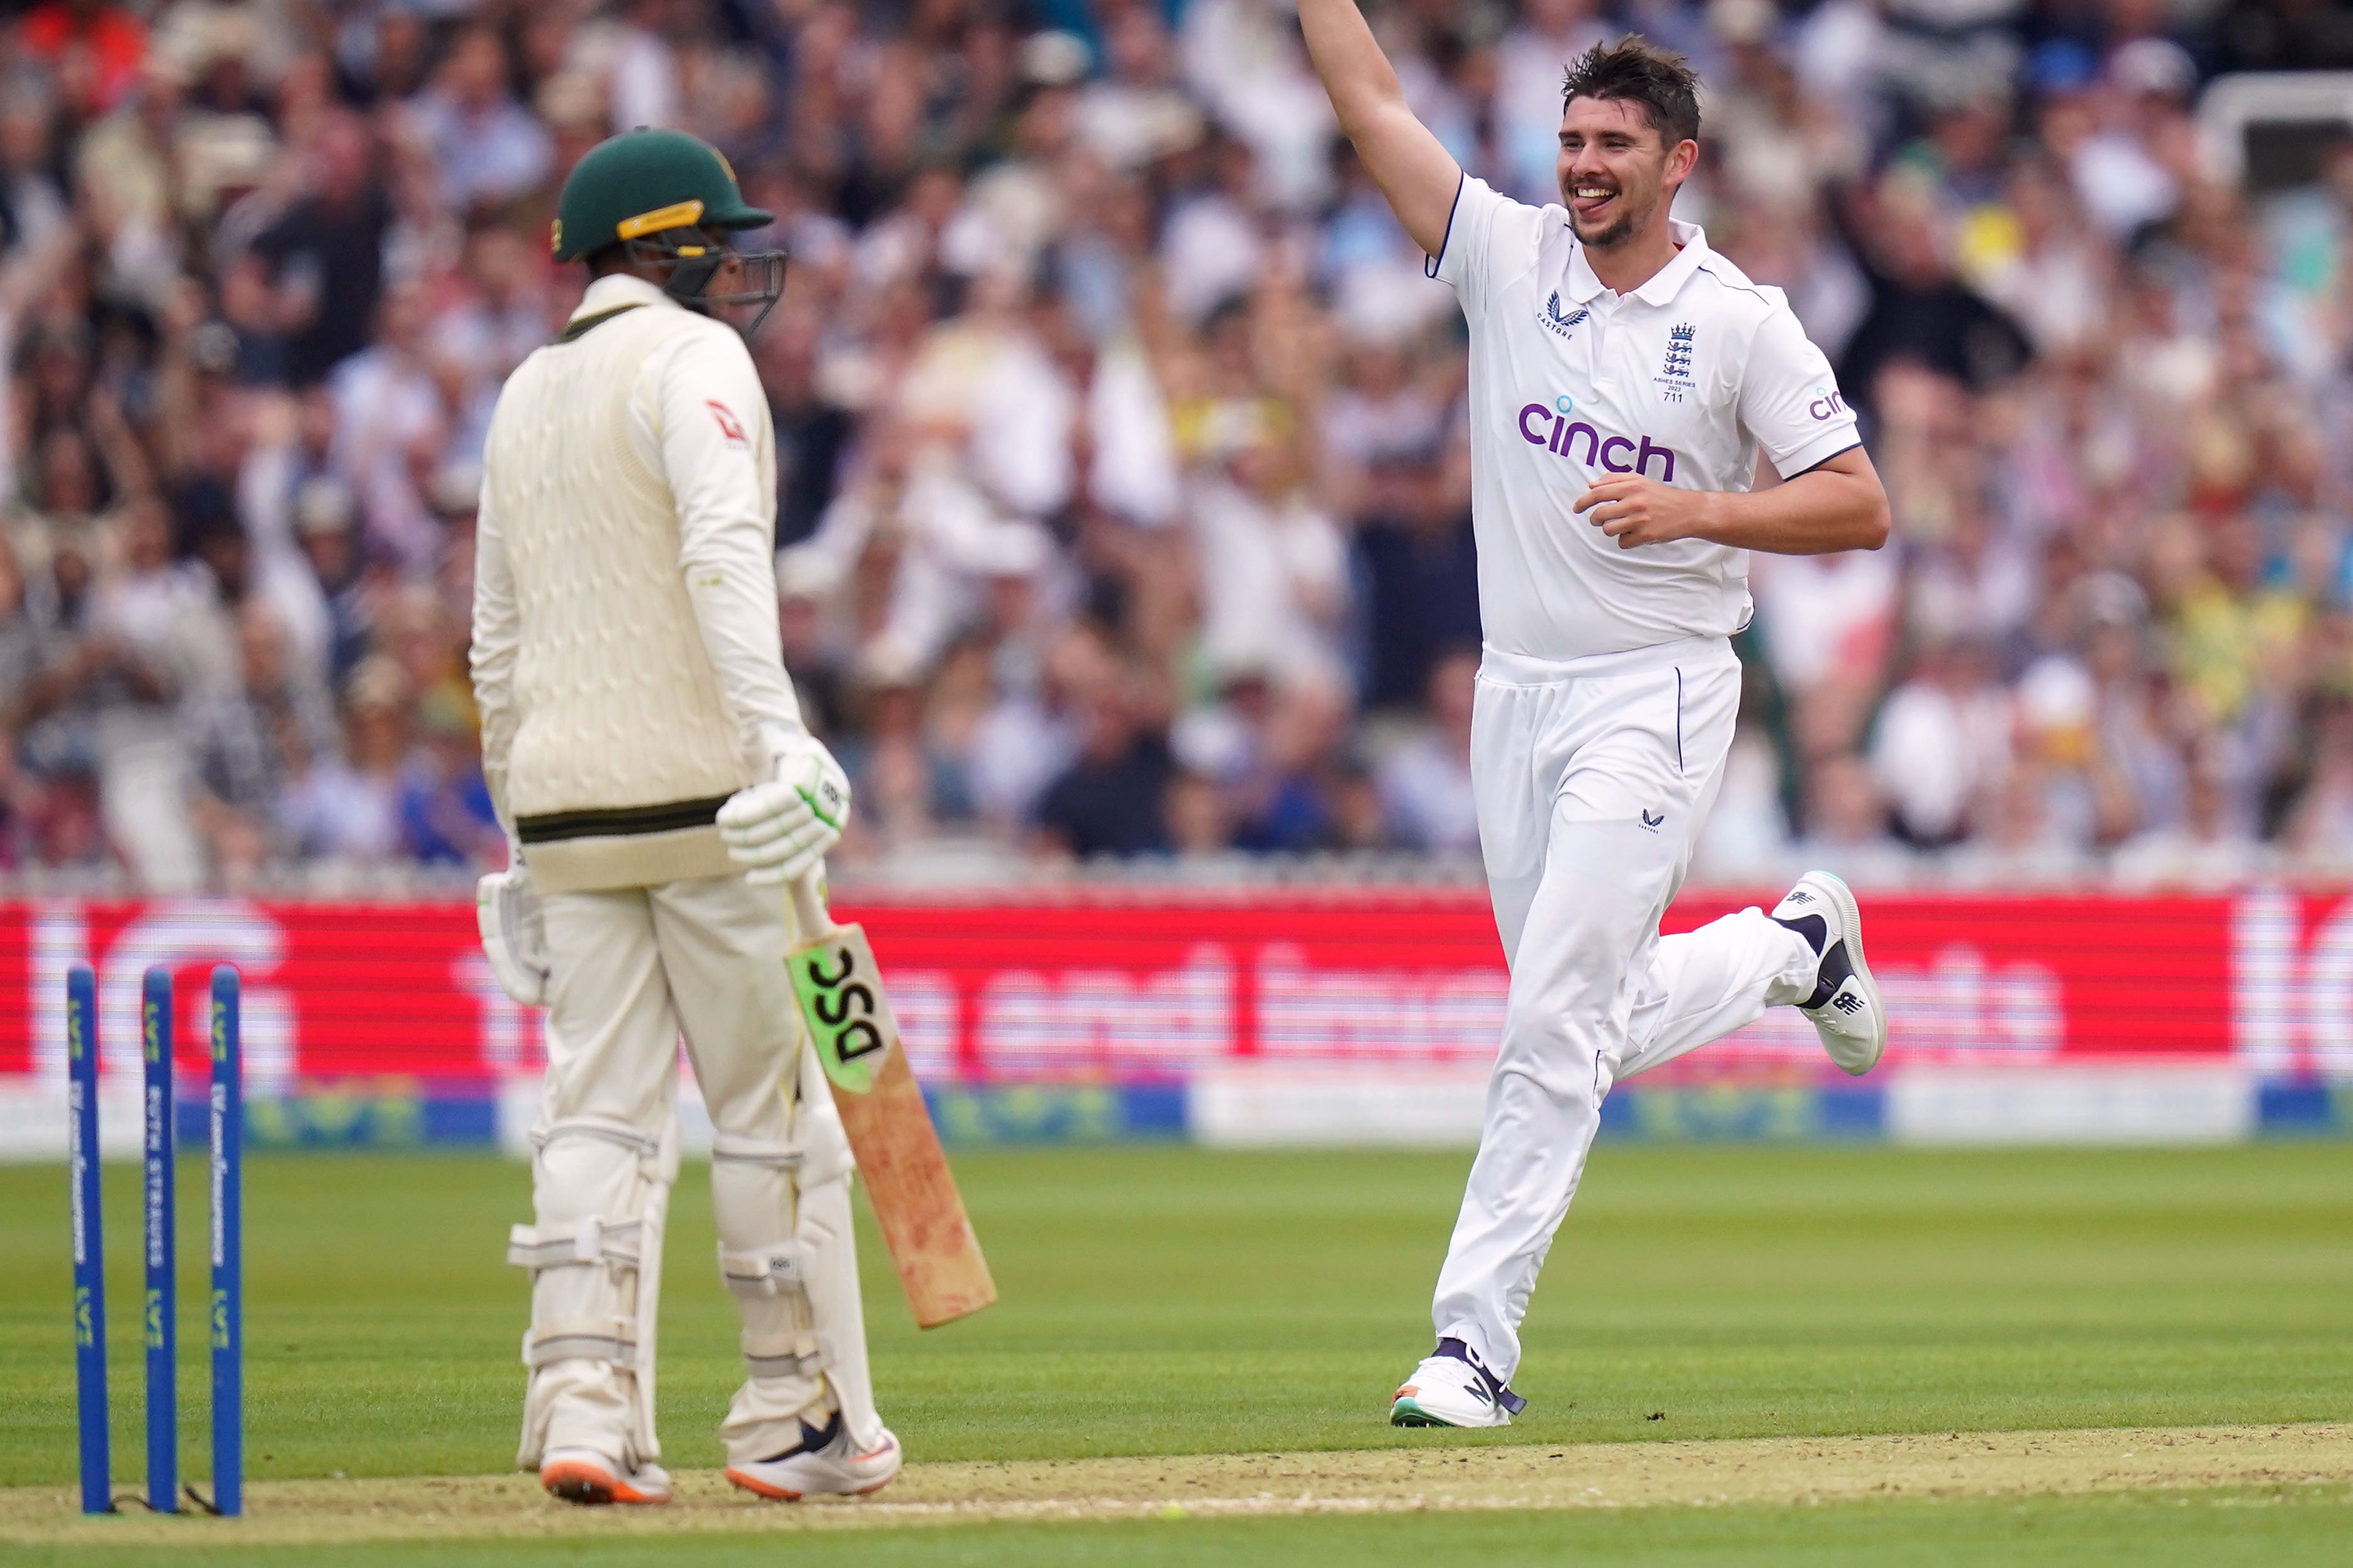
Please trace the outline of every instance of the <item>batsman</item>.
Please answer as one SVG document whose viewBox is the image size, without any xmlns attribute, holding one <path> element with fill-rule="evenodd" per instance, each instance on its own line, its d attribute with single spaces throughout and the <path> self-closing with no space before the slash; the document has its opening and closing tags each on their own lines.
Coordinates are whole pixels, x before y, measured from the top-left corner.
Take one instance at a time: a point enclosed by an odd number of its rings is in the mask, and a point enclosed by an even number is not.
<svg viewBox="0 0 2353 1568">
<path fill-rule="evenodd" d="M 771 416 L 745 342 L 782 292 L 784 254 L 736 250 L 733 237 L 773 221 L 745 202 L 723 155 L 688 134 L 644 129 L 608 139 L 582 157 L 561 192 L 553 253 L 592 279 L 559 340 L 532 354 L 503 386 L 490 428 L 478 530 L 471 660 L 488 781 L 513 852 L 509 871 L 485 879 L 477 901 L 485 950 L 501 984 L 518 1002 L 547 1008 L 545 1103 L 533 1132 L 534 1225 L 514 1227 L 509 1259 L 533 1275 L 520 1466 L 536 1468 L 547 1491 L 575 1503 L 661 1503 L 670 1496 L 655 1429 L 656 1337 L 664 1215 L 678 1166 L 676 1044 L 682 1036 L 716 1131 L 711 1176 L 723 1283 L 737 1298 L 745 1376 L 720 1428 L 732 1482 L 769 1498 L 872 1492 L 899 1472 L 902 1454 L 872 1396 L 850 1215 L 851 1148 L 795 1006 L 784 884 L 812 882 L 850 810 L 843 770 L 805 725 L 781 658 L 774 574 L 776 475 Z"/>
</svg>

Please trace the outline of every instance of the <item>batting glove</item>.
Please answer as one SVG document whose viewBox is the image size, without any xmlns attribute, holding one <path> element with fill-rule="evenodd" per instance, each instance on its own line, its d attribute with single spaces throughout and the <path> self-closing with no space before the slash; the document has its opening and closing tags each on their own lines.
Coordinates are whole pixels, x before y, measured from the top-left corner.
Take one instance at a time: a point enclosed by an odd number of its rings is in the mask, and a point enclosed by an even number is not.
<svg viewBox="0 0 2353 1568">
<path fill-rule="evenodd" d="M 731 858 L 746 868 L 746 880 L 762 886 L 797 880 L 813 871 L 840 837 L 850 810 L 850 789 L 847 778 L 828 750 L 812 736 L 804 733 L 788 739 L 778 751 L 774 780 L 736 792 L 719 811 L 716 821 Z"/>
<path fill-rule="evenodd" d="M 529 1006 L 544 1005 L 551 970 L 541 901 L 527 869 L 517 858 L 508 870 L 481 877 L 477 889 L 478 928 L 483 950 L 501 988 L 516 1003 Z"/>
</svg>

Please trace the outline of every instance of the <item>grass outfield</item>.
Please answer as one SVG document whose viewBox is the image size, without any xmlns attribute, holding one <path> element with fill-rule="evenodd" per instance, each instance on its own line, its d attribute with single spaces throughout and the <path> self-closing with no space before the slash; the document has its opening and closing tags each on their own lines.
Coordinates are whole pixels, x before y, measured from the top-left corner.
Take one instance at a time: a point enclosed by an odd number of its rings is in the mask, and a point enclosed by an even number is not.
<svg viewBox="0 0 2353 1568">
<path fill-rule="evenodd" d="M 1528 1324 L 1523 1422 L 1495 1434 L 1399 1433 L 1381 1422 L 1388 1391 L 1428 1344 L 1427 1296 L 1468 1160 L 1464 1155 L 1237 1154 L 1165 1149 L 965 1154 L 958 1167 L 1006 1300 L 976 1320 L 919 1337 L 870 1231 L 865 1246 L 878 1387 L 914 1462 L 1486 1444 L 2347 1420 L 2353 1398 L 2353 1145 L 2302 1142 L 2200 1151 L 2017 1152 L 1604 1147 L 1553 1256 Z M 508 1467 L 519 1405 L 525 1282 L 501 1262 L 506 1225 L 527 1217 L 528 1173 L 491 1159 L 258 1156 L 248 1168 L 248 1449 L 253 1477 L 474 1475 Z M 56 1485 L 74 1474 L 63 1169 L 1 1169 L 0 1485 Z M 662 1431 L 674 1469 L 716 1465 L 714 1427 L 739 1373 L 701 1171 L 690 1169 L 674 1205 L 662 1325 Z M 2050 1500 L 2052 1538 L 2075 1529 L 2188 1542 L 2211 1520 L 2220 1541 L 2243 1514 L 2345 1539 L 2343 1488 L 2277 1501 Z M 126 1489 L 140 1462 L 135 1168 L 107 1168 L 116 1459 Z M 1826 1530 L 1889 1563 L 1871 1507 L 1694 1519 L 1641 1562 L 1746 1561 L 1787 1529 Z M 1179 1537 L 1308 1562 L 1417 1528 L 1401 1519 L 1191 1521 Z M 185 1472 L 203 1479 L 202 1182 L 193 1163 L 183 1178 Z M 986 1562 L 1018 1535 L 1107 1530 L 1149 1553 L 1152 1526 L 1076 1524 L 955 1530 L 956 1561 Z M 2015 1527 L 2042 1504 L 1979 1502 L 1929 1526 L 1936 1551 Z M 1449 1518 L 1447 1538 L 1473 1528 L 1537 1545 L 1553 1525 Z M 1620 1539 L 1622 1525 L 1578 1517 L 1577 1539 Z M 903 1533 L 907 1552 L 948 1552 L 948 1535 Z M 1927 1503 L 1887 1519 L 1944 1519 Z"/>
<path fill-rule="evenodd" d="M 1821 1507 L 1631 1509 L 1606 1514 L 1535 1510 L 1358 1517 L 1198 1520 L 1181 1516 L 1143 1522 L 942 1526 L 860 1532 L 831 1557 L 864 1568 L 1151 1568 L 1186 1564 L 1281 1563 L 1283 1568 L 1362 1568 L 1373 1562 L 1471 1563 L 1484 1568 L 1567 1564 L 1632 1568 L 1933 1568 L 1993 1563 L 2055 1568 L 2340 1568 L 2353 1528 L 2353 1492 L 2339 1485 L 2076 1497 L 1883 1502 Z M 330 1563 L 342 1568 L 631 1568 L 653 1561 L 670 1568 L 767 1568 L 801 1559 L 802 1542 L 761 1535 L 667 1540 L 504 1542 L 477 1545 L 339 1544 L 329 1548 L 173 1547 L 167 1561 L 189 1568 L 285 1568 Z M 154 1547 L 26 1547 L 6 1559 L 19 1568 L 153 1568 Z"/>
</svg>

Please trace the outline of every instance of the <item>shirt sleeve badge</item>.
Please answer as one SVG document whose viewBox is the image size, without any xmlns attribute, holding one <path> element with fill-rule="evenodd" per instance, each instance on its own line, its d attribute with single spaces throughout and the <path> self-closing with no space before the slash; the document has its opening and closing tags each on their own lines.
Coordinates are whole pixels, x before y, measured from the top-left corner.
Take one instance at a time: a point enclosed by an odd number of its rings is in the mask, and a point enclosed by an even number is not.
<svg viewBox="0 0 2353 1568">
<path fill-rule="evenodd" d="M 749 444 L 744 426 L 727 406 L 717 400 L 706 399 L 706 406 L 712 411 L 724 439 L 732 446 L 748 450 Z"/>
</svg>

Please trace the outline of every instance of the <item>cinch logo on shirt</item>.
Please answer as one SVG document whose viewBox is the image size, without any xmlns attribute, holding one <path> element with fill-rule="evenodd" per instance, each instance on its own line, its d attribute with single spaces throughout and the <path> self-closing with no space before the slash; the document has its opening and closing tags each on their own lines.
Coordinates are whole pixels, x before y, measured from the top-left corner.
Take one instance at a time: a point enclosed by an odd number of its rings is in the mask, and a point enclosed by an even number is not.
<svg viewBox="0 0 2353 1568">
<path fill-rule="evenodd" d="M 1830 420 L 1848 413 L 1848 406 L 1837 391 L 1816 387 L 1817 397 L 1808 405 L 1808 412 L 1810 417 L 1819 422 Z"/>
<path fill-rule="evenodd" d="M 1654 457 L 1662 460 L 1662 482 L 1672 484 L 1676 463 L 1676 452 L 1642 436 L 1637 440 L 1620 436 L 1603 437 L 1591 424 L 1569 419 L 1570 400 L 1563 398 L 1557 410 L 1539 403 L 1527 404 L 1518 413 L 1518 429 L 1524 439 L 1554 454 L 1577 458 L 1589 468 L 1596 466 L 1613 473 L 1649 473 L 1648 464 Z M 1574 443 L 1581 437 L 1587 444 L 1581 457 L 1576 452 Z M 1633 461 L 1620 460 L 1630 453 Z"/>
</svg>

